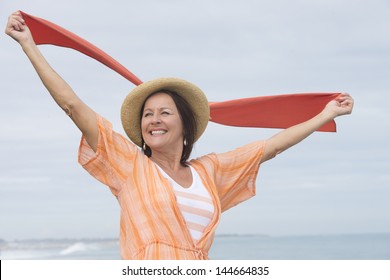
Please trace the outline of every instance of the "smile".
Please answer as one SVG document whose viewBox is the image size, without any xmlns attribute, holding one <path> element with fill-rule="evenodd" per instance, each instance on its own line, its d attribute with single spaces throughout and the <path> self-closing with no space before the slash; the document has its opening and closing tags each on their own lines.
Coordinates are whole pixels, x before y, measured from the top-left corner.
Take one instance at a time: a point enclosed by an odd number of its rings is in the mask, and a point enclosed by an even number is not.
<svg viewBox="0 0 390 280">
<path fill-rule="evenodd" d="M 154 130 L 156 131 L 151 131 L 150 134 L 153 135 L 162 135 L 167 133 L 167 131 L 165 130 Z"/>
</svg>

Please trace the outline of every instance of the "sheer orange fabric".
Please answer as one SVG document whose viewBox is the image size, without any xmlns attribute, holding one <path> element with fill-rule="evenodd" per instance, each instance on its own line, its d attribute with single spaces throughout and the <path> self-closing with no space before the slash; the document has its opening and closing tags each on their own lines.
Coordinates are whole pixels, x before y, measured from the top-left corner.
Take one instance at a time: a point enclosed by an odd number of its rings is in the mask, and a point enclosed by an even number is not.
<svg viewBox="0 0 390 280">
<path fill-rule="evenodd" d="M 170 183 L 159 170 L 158 166 L 141 152 L 136 145 L 126 138 L 112 130 L 112 124 L 97 114 L 99 134 L 98 146 L 95 154 L 83 137 L 79 151 L 79 162 L 91 175 L 110 188 L 111 192 L 116 196 L 120 207 L 120 245 L 122 259 L 208 259 L 208 252 L 214 240 L 214 233 L 222 212 L 250 198 L 255 195 L 255 184 L 264 148 L 264 141 L 258 141 L 244 146 L 232 151 L 220 154 L 209 154 L 188 162 L 198 174 L 210 195 L 215 210 L 208 226 L 204 229 L 202 237 L 197 241 L 193 239 L 177 202 L 174 191 Z"/>
</svg>

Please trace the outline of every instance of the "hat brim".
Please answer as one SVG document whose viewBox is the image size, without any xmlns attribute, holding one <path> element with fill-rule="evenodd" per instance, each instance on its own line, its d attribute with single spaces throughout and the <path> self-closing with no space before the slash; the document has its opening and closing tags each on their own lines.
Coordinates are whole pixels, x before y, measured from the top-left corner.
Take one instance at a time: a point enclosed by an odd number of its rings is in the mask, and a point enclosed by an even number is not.
<svg viewBox="0 0 390 280">
<path fill-rule="evenodd" d="M 197 132 L 195 138 L 196 142 L 206 129 L 209 120 L 210 110 L 208 101 L 202 90 L 195 85 L 187 81 L 177 78 L 159 78 L 141 84 L 135 88 L 128 94 L 123 103 L 121 109 L 121 119 L 124 130 L 132 142 L 141 147 L 142 145 L 141 120 L 141 108 L 149 96 L 153 93 L 163 90 L 168 90 L 176 92 L 188 102 L 194 113 L 197 126 Z"/>
</svg>

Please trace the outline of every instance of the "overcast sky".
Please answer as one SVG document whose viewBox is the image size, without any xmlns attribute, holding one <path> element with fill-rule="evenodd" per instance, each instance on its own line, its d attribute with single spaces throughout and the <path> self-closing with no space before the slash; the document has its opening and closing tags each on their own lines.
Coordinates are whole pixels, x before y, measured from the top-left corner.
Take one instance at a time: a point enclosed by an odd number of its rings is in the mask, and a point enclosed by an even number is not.
<svg viewBox="0 0 390 280">
<path fill-rule="evenodd" d="M 144 81 L 163 76 L 172 76 L 187 79 L 203 89 L 211 102 L 238 98 L 286 93 L 347 91 L 354 96 L 355 106 L 352 116 L 337 118 L 338 133 L 316 133 L 298 145 L 261 166 L 257 184 L 257 196 L 223 214 L 217 233 L 257 233 L 275 235 L 302 234 L 329 234 L 390 232 L 390 112 L 389 108 L 390 98 L 390 2 L 386 0 L 354 1 L 350 0 L 248 1 L 205 0 L 197 1 L 99 1 L 85 0 L 51 1 L 47 0 L 17 1 L 0 1 L 0 21 L 4 28 L 9 14 L 18 9 L 54 22 L 90 41 L 115 58 Z M 50 98 L 19 46 L 4 33 L 0 38 L 1 84 L 0 143 L 0 238 L 9 240 L 27 238 L 117 237 L 119 233 L 119 207 L 108 189 L 89 175 L 77 162 L 77 152 L 81 133 Z M 47 59 L 88 105 L 112 122 L 117 131 L 123 133 L 119 112 L 123 99 L 134 86 L 118 74 L 93 60 L 72 50 L 51 46 L 39 46 Z M 212 152 L 227 151 L 258 139 L 266 139 L 280 130 L 236 128 L 210 123 L 205 133 L 196 146 L 193 157 Z"/>
</svg>

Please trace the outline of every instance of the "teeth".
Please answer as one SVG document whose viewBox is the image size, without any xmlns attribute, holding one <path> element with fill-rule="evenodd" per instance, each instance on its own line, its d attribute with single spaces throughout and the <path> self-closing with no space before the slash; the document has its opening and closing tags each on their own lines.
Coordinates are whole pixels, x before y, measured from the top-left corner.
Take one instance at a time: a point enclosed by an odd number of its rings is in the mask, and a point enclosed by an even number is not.
<svg viewBox="0 0 390 280">
<path fill-rule="evenodd" d="M 159 135 L 164 134 L 167 132 L 163 130 L 158 130 L 156 131 L 151 131 L 151 132 L 152 135 L 161 134 Z"/>
</svg>

